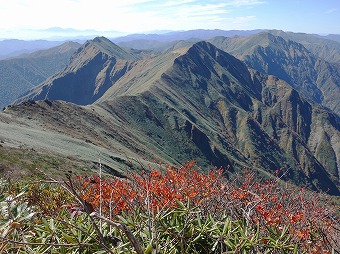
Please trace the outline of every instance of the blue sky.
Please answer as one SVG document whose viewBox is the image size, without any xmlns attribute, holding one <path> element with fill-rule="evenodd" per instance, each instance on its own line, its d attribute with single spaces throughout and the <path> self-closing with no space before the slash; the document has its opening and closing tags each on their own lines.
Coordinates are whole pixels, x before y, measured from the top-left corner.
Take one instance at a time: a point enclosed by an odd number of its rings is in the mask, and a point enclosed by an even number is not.
<svg viewBox="0 0 340 254">
<path fill-rule="evenodd" d="M 7 38 L 14 37 L 18 38 L 41 37 L 42 33 L 36 31 L 52 27 L 71 28 L 84 30 L 89 29 L 100 31 L 119 31 L 125 33 L 140 33 L 158 30 L 220 29 L 229 30 L 276 29 L 287 31 L 324 34 L 335 33 L 340 34 L 340 0 L 213 0 L 209 1 L 199 0 L 76 0 L 60 0 L 56 1 L 44 0 L 0 0 L 0 38 Z"/>
</svg>

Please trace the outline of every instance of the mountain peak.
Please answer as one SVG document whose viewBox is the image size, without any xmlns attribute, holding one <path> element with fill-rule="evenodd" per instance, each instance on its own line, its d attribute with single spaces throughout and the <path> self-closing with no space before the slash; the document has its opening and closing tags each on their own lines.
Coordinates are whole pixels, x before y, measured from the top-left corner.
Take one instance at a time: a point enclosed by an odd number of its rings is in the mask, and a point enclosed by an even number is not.
<svg viewBox="0 0 340 254">
<path fill-rule="evenodd" d="M 215 46 L 209 42 L 205 41 L 201 41 L 194 44 L 188 49 L 188 53 L 195 51 L 201 51 L 206 53 L 214 58 L 218 57 L 217 56 L 222 54 L 223 55 L 229 58 L 232 58 L 236 60 L 236 58 L 231 55 L 230 54 L 219 49 Z"/>
<path fill-rule="evenodd" d="M 123 60 L 136 60 L 139 58 L 138 57 L 126 51 L 105 37 L 101 36 L 102 37 L 96 37 L 92 40 L 90 40 L 86 41 L 82 47 L 78 50 L 78 54 L 79 53 L 84 50 L 88 50 L 92 51 L 94 49 L 98 52 L 104 53 L 110 57 Z"/>
<path fill-rule="evenodd" d="M 38 86 L 27 92 L 27 94 L 17 100 L 15 103 L 28 99 L 41 100 L 47 99 L 54 100 L 62 100 L 82 105 L 91 104 L 103 95 L 108 88 L 130 69 L 130 65 L 139 58 L 133 54 L 126 51 L 115 44 L 105 37 L 97 37 L 92 40 L 86 41 L 75 53 L 72 57 L 69 65 L 64 70 L 49 78 Z"/>
<path fill-rule="evenodd" d="M 194 51 L 201 52 L 198 54 L 200 54 L 202 61 L 207 61 L 207 55 L 211 57 L 217 63 L 222 67 L 227 69 L 233 73 L 233 75 L 239 75 L 236 73 L 246 73 L 249 71 L 248 70 L 245 64 L 244 64 L 238 59 L 226 52 L 221 50 L 209 42 L 205 41 L 201 41 L 194 44 L 188 51 L 189 54 Z"/>
<path fill-rule="evenodd" d="M 91 41 L 96 42 L 101 42 L 112 43 L 109 39 L 103 36 L 100 36 L 96 37 Z"/>
</svg>

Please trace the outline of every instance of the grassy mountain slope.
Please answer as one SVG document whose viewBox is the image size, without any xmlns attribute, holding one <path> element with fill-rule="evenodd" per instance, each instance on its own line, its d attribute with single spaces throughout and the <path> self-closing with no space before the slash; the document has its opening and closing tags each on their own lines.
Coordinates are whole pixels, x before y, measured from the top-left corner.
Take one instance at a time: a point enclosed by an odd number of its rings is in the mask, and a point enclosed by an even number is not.
<svg viewBox="0 0 340 254">
<path fill-rule="evenodd" d="M 19 57 L 0 61 L 0 89 L 2 93 L 0 96 L 0 107 L 3 107 L 9 104 L 18 97 L 33 87 L 44 81 L 45 79 L 66 67 L 69 62 L 69 60 L 74 51 L 80 47 L 80 44 L 72 42 L 67 42 L 59 46 L 45 50 L 39 51 Z"/>
<path fill-rule="evenodd" d="M 142 158 L 148 161 L 159 160 L 176 164 L 186 160 L 197 159 L 201 165 L 212 163 L 217 166 L 231 165 L 232 170 L 240 169 L 244 166 L 252 167 L 266 175 L 283 166 L 288 169 L 286 178 L 315 189 L 329 190 L 333 194 L 339 194 L 340 128 L 338 116 L 314 103 L 308 101 L 284 81 L 272 76 L 248 69 L 246 65 L 236 58 L 206 42 L 200 42 L 188 47 L 170 50 L 161 55 L 146 59 L 134 60 L 129 68 L 115 81 L 111 80 L 109 86 L 95 104 L 83 107 L 68 103 L 55 101 L 27 102 L 7 109 L 3 114 L 13 118 L 29 116 L 49 132 L 56 132 L 92 144 L 94 149 L 105 149 L 116 152 L 121 161 L 124 156 L 135 159 Z M 98 68 L 106 63 L 107 57 L 96 47 L 91 46 L 92 51 L 87 48 L 92 42 L 88 42 L 73 58 L 71 64 L 64 70 L 69 70 L 69 74 L 64 71 L 63 75 L 77 75 L 77 80 L 82 80 L 85 76 L 87 66 L 84 62 L 91 63 L 93 57 L 85 57 L 92 52 L 103 57 L 97 63 Z M 55 86 L 65 86 L 70 85 L 69 81 L 62 83 L 64 79 L 56 76 L 48 87 L 52 92 Z M 68 88 L 67 93 L 72 102 L 78 103 L 78 93 L 74 98 L 74 91 Z M 74 89 L 83 90 L 83 82 L 74 82 Z M 92 96 L 93 89 L 87 96 Z M 93 86 L 98 83 L 87 83 Z M 117 59 L 112 55 L 110 59 Z"/>
</svg>

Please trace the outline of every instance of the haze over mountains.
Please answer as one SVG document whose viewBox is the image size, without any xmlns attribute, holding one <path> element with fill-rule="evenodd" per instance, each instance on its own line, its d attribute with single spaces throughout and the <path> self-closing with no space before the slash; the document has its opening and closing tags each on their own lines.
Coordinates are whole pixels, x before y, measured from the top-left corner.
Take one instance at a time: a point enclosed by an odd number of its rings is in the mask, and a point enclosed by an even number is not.
<svg viewBox="0 0 340 254">
<path fill-rule="evenodd" d="M 106 165 L 123 170 L 131 159 L 150 162 L 154 160 L 177 164 L 194 158 L 202 165 L 231 166 L 231 170 L 240 170 L 245 166 L 253 168 L 263 174 L 270 174 L 278 168 L 285 167 L 288 171 L 286 178 L 298 184 L 304 185 L 316 190 L 323 190 L 336 195 L 340 195 L 340 57 L 339 42 L 327 40 L 313 35 L 286 33 L 281 31 L 257 32 L 235 37 L 213 36 L 201 30 L 205 41 L 200 41 L 194 37 L 178 37 L 176 41 L 155 39 L 148 40 L 138 36 L 127 42 L 120 41 L 121 46 L 102 36 L 85 42 L 81 47 L 74 45 L 74 52 L 68 65 L 36 86 L 17 99 L 15 105 L 7 108 L 0 114 L 1 140 L 8 146 L 28 145 L 68 156 L 76 156 L 93 161 L 98 151 L 106 158 Z M 140 45 L 132 49 L 126 46 Z"/>
</svg>

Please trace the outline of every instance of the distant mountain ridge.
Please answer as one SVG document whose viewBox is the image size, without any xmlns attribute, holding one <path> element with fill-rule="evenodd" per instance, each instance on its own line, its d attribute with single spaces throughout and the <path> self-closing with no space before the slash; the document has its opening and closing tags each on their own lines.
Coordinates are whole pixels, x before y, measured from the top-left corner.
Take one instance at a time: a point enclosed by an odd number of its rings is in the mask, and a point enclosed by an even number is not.
<svg viewBox="0 0 340 254">
<path fill-rule="evenodd" d="M 328 39 L 333 40 L 339 42 L 340 42 L 340 34 L 328 34 L 330 35 L 322 36 L 320 37 Z"/>
<path fill-rule="evenodd" d="M 212 30 L 202 29 L 195 29 L 197 30 L 179 31 L 173 31 L 160 34 L 133 34 L 112 39 L 113 42 L 117 43 L 122 42 L 126 42 L 136 40 L 153 40 L 165 42 L 183 40 L 197 39 L 202 40 L 206 40 L 218 36 L 232 37 L 235 36 L 245 36 L 258 33 L 264 30 L 259 29 L 255 30 L 224 30 L 216 29 Z"/>
<path fill-rule="evenodd" d="M 85 43 L 73 56 L 70 63 L 63 71 L 52 77 L 18 101 L 23 103 L 6 109 L 3 116 L 11 115 L 19 120 L 28 116 L 33 119 L 48 132 L 55 132 L 81 140 L 86 140 L 97 147 L 111 149 L 122 156 L 129 155 L 134 158 L 141 156 L 145 161 L 155 159 L 171 163 L 180 163 L 185 160 L 196 159 L 202 164 L 212 164 L 218 166 L 231 165 L 231 170 L 241 170 L 244 166 L 253 168 L 263 174 L 271 174 L 276 168 L 285 167 L 288 171 L 286 178 L 298 184 L 306 185 L 316 190 L 328 190 L 332 194 L 339 195 L 340 135 L 340 117 L 327 109 L 307 99 L 283 80 L 248 67 L 238 59 L 208 42 L 203 41 L 182 47 L 178 45 L 158 55 L 148 57 L 128 51 L 101 37 Z M 257 38 L 267 43 L 269 38 L 277 47 L 275 52 L 280 56 L 281 45 L 299 49 L 298 56 L 310 57 L 302 46 L 268 34 L 265 38 Z M 258 45 L 252 45 L 245 56 L 265 51 L 258 51 Z M 61 100 L 71 102 L 53 101 L 49 100 Z M 89 105 L 81 107 L 74 104 Z M 30 100 L 45 100 L 36 102 Z"/>
<path fill-rule="evenodd" d="M 286 39 L 291 39 L 303 44 L 309 49 L 310 49 L 306 44 L 317 44 L 321 42 L 328 42 L 328 46 L 332 47 L 336 46 L 332 42 L 339 42 L 340 35 L 336 34 L 332 34 L 324 36 L 313 34 L 309 34 L 286 32 L 279 30 L 258 29 L 252 30 L 225 30 L 215 29 L 211 30 L 205 29 L 200 29 L 184 31 L 161 31 L 149 32 L 141 34 L 136 34 L 122 35 L 125 34 L 117 31 L 80 30 L 69 28 L 51 27 L 51 28 L 35 31 L 30 31 L 30 33 L 36 32 L 42 36 L 45 33 L 51 33 L 55 35 L 50 35 L 43 39 L 27 41 L 14 39 L 12 40 L 7 39 L 0 42 L 0 59 L 18 55 L 26 52 L 27 53 L 37 50 L 59 45 L 66 41 L 72 40 L 81 43 L 96 36 L 104 36 L 111 39 L 115 43 L 120 46 L 132 47 L 133 44 L 135 49 L 153 49 L 163 47 L 169 43 L 181 40 L 191 40 L 196 41 L 203 40 L 207 40 L 217 36 L 231 37 L 240 36 L 247 36 L 265 31 L 270 32 L 276 35 L 280 35 Z M 323 52 L 331 57 L 331 53 L 324 49 Z M 324 59 L 327 61 L 334 62 L 330 59 Z M 51 45 L 46 45 L 51 42 Z M 321 45 L 314 45 L 317 47 Z M 318 51 L 315 49 L 314 53 Z"/>
<path fill-rule="evenodd" d="M 112 39 L 112 41 L 118 45 L 143 50 L 150 50 L 163 51 L 167 48 L 172 46 L 179 41 L 188 41 L 197 42 L 203 40 L 207 40 L 217 36 L 233 37 L 236 36 L 245 36 L 255 34 L 262 31 L 261 29 L 255 30 L 222 30 L 218 29 L 212 30 L 200 29 L 195 30 L 181 31 L 173 31 L 160 34 L 133 34 Z"/>
<path fill-rule="evenodd" d="M 15 57 L 25 53 L 31 53 L 35 51 L 54 47 L 62 44 L 67 41 L 74 41 L 79 43 L 83 43 L 87 40 L 100 36 L 104 36 L 112 39 L 112 41 L 120 45 L 132 43 L 139 40 L 144 41 L 153 41 L 158 44 L 165 44 L 172 41 L 179 40 L 185 40 L 194 38 L 200 40 L 208 39 L 218 35 L 225 36 L 243 36 L 255 33 L 262 30 L 233 30 L 229 31 L 216 29 L 214 30 L 207 30 L 201 29 L 185 31 L 169 31 L 151 34 L 136 34 L 124 35 L 125 33 L 114 31 L 79 30 L 70 28 L 51 27 L 51 28 L 34 31 L 29 31 L 29 33 L 35 33 L 43 39 L 32 40 L 12 39 L 6 39 L 0 40 L 0 60 L 12 57 Z M 137 49 L 147 49 L 141 43 L 141 47 L 134 47 Z"/>
<path fill-rule="evenodd" d="M 29 41 L 13 39 L 8 39 L 10 40 L 6 40 L 0 41 L 0 60 L 3 59 L 18 56 L 25 53 L 31 53 L 38 50 L 46 49 L 60 45 L 64 42 L 60 41 L 56 41 L 38 40 Z"/>
</svg>

